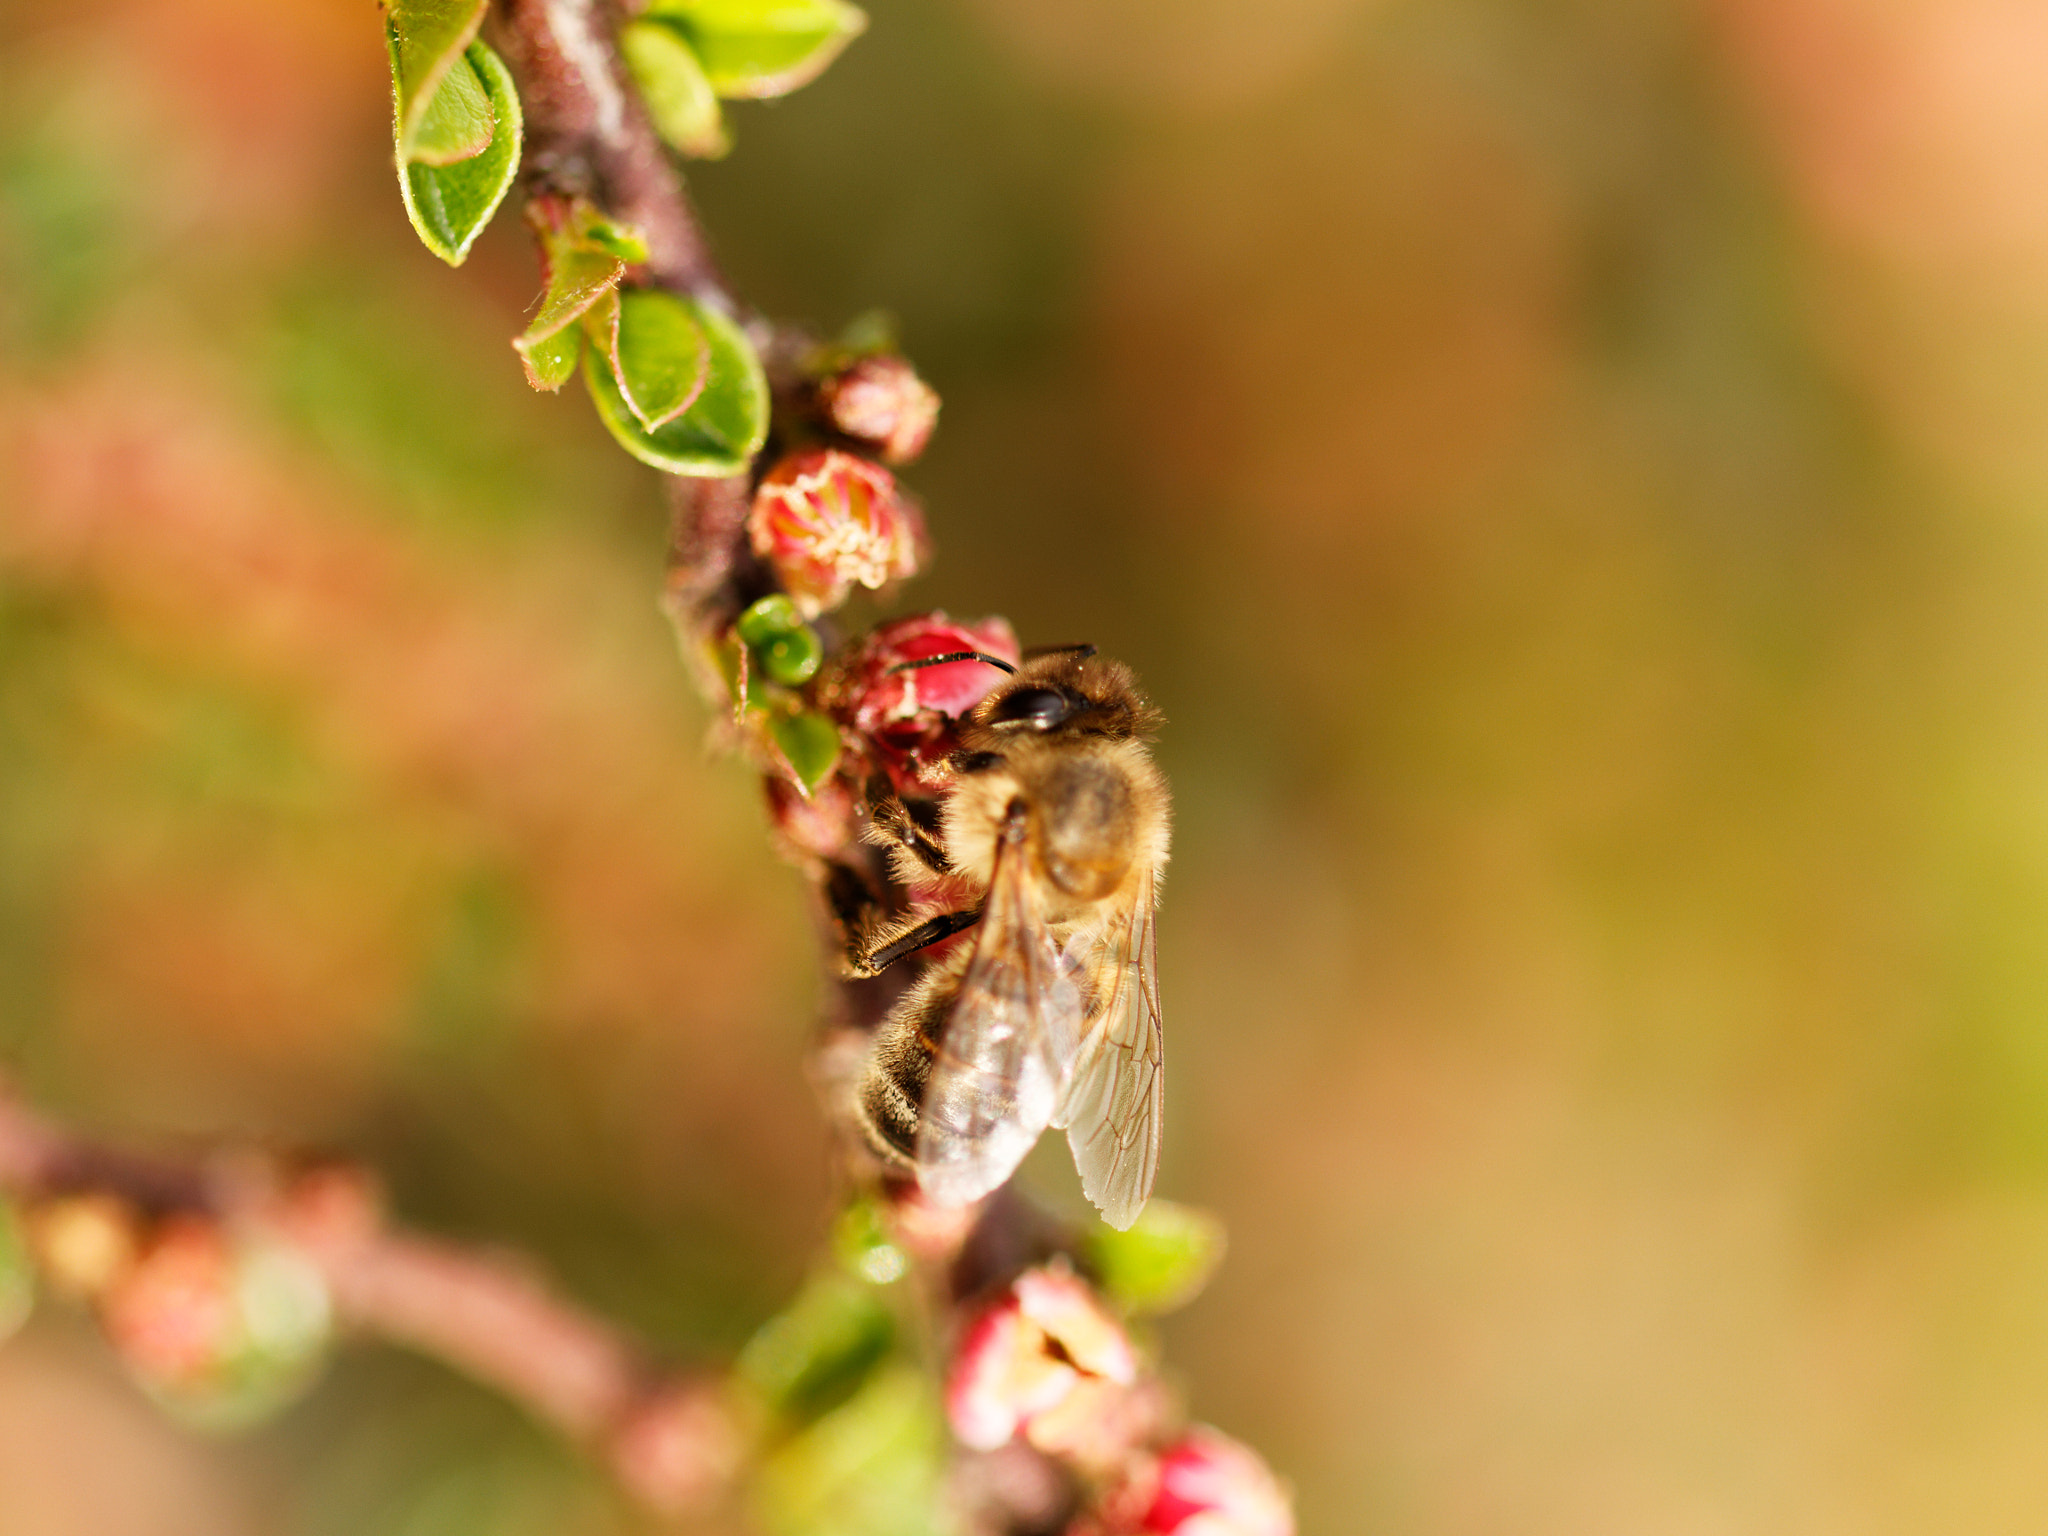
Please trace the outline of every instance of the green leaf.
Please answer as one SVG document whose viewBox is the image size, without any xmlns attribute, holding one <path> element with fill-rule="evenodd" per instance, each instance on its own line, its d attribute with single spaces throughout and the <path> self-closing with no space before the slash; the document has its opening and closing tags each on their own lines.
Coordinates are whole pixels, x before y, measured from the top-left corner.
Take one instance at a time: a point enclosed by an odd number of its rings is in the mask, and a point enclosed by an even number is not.
<svg viewBox="0 0 2048 1536">
<path fill-rule="evenodd" d="M 714 89 L 689 44 L 678 30 L 660 20 L 642 19 L 628 23 L 619 34 L 621 53 L 659 134 L 680 153 L 699 158 L 720 158 L 731 146 Z"/>
<path fill-rule="evenodd" d="M 525 337 L 515 339 L 514 346 L 519 350 L 528 381 L 536 390 L 557 391 L 573 376 L 582 352 L 584 337 L 580 328 L 570 325 L 543 339 L 531 342 Z"/>
<path fill-rule="evenodd" d="M 1195 1208 L 1153 1198 L 1129 1230 L 1120 1232 L 1102 1225 L 1091 1225 L 1082 1257 L 1104 1290 L 1132 1313 L 1162 1313 L 1181 1306 L 1198 1294 L 1222 1259 L 1225 1248 L 1225 1229 L 1214 1216 Z"/>
<path fill-rule="evenodd" d="M 713 90 L 721 97 L 765 99 L 784 95 L 815 79 L 866 25 L 866 14 L 843 0 L 652 0 L 646 14 L 672 20 L 686 36 Z"/>
<path fill-rule="evenodd" d="M 806 794 L 817 789 L 836 767 L 842 746 L 837 728 L 827 717 L 813 713 L 802 712 L 774 719 L 770 726 L 770 735 Z"/>
<path fill-rule="evenodd" d="M 17 1214 L 10 1203 L 0 1199 L 0 1341 L 4 1341 L 26 1320 L 33 1306 L 35 1286 L 29 1253 Z"/>
<path fill-rule="evenodd" d="M 528 380 L 536 389 L 557 390 L 572 374 L 581 350 L 582 333 L 576 323 L 597 303 L 611 293 L 626 267 L 616 256 L 564 242 L 558 246 L 545 243 L 548 287 L 541 306 L 526 331 L 512 343 L 525 365 Z"/>
<path fill-rule="evenodd" d="M 646 260 L 645 244 L 634 230 L 610 223 L 586 199 L 539 193 L 528 200 L 525 217 L 540 242 L 546 287 L 542 303 L 525 333 L 512 342 L 525 367 L 528 380 L 536 389 L 556 390 L 572 374 L 581 352 L 582 332 L 576 323 L 614 292 L 629 263 Z"/>
<path fill-rule="evenodd" d="M 649 260 L 649 253 L 644 240 L 637 230 L 608 220 L 587 204 L 578 201 L 575 228 L 578 237 L 586 246 L 612 255 L 629 265 L 643 264 Z"/>
<path fill-rule="evenodd" d="M 441 102 L 443 84 L 476 37 L 488 0 L 392 0 L 387 25 L 393 71 L 396 121 L 395 134 L 401 165 L 418 160 L 441 165 L 479 153 L 491 140 L 494 115 L 482 93 L 468 91 L 458 78 L 452 98 Z M 484 109 L 480 124 L 475 111 L 479 103 Z"/>
<path fill-rule="evenodd" d="M 944 1420 L 936 1393 L 921 1371 L 906 1362 L 879 1370 L 857 1396 L 765 1455 L 751 1484 L 753 1514 L 768 1536 L 953 1536 L 960 1528 L 944 1489 L 947 1460 Z"/>
<path fill-rule="evenodd" d="M 496 120 L 490 101 L 475 71 L 467 67 L 449 68 L 430 100 L 410 143 L 400 145 L 400 153 L 406 161 L 446 166 L 484 152 L 492 139 Z"/>
<path fill-rule="evenodd" d="M 872 1290 L 836 1273 L 815 1276 L 785 1311 L 765 1323 L 742 1352 L 736 1367 L 739 1380 L 772 1412 L 798 1422 L 811 1421 L 852 1397 L 894 1346 L 895 1318 Z"/>
<path fill-rule="evenodd" d="M 448 165 L 406 161 L 401 147 L 399 181 L 408 215 L 426 246 L 451 265 L 459 265 L 511 186 L 519 165 L 522 124 L 520 106 L 508 69 L 485 44 L 471 43 L 456 67 L 472 71 L 492 110 L 495 126 L 488 146 L 481 152 Z"/>
<path fill-rule="evenodd" d="M 686 307 L 707 343 L 707 367 L 703 386 L 682 414 L 653 431 L 642 426 L 625 400 L 608 354 L 597 345 L 585 350 L 582 374 L 602 421 L 625 449 L 644 462 L 672 473 L 695 476 L 728 476 L 743 473 L 765 440 L 768 425 L 769 397 L 765 377 L 750 342 L 732 318 L 695 300 L 680 297 L 674 301 Z"/>
<path fill-rule="evenodd" d="M 652 434 L 683 414 L 704 390 L 709 370 L 709 345 L 691 302 L 663 290 L 635 290 L 601 297 L 585 319 L 592 337 L 606 353 L 622 398 L 641 429 Z"/>
</svg>

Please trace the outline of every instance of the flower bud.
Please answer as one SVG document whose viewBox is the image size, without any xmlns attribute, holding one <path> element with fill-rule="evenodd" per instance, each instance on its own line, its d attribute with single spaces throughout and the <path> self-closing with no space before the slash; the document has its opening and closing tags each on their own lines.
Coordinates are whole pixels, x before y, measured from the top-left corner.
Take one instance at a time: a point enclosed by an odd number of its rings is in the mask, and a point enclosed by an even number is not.
<svg viewBox="0 0 2048 1536">
<path fill-rule="evenodd" d="M 841 434 L 873 446 L 890 464 L 904 464 L 920 456 L 935 426 L 940 400 L 905 359 L 888 353 L 863 357 L 819 384 L 819 402 L 828 420 Z"/>
<path fill-rule="evenodd" d="M 226 1237 L 215 1220 L 193 1217 L 169 1219 L 157 1230 L 130 1270 L 102 1297 L 99 1314 L 109 1339 L 126 1363 L 146 1381 L 174 1391 L 195 1388 L 216 1370 L 238 1343 L 234 1263 Z"/>
<path fill-rule="evenodd" d="M 1104 1503 L 1113 1513 L 1106 1528 L 1118 1536 L 1294 1536 L 1295 1527 L 1289 1495 L 1260 1457 L 1248 1448 L 1213 1429 L 1197 1425 Z"/>
<path fill-rule="evenodd" d="M 921 516 L 886 469 L 854 455 L 831 449 L 810 449 L 788 455 L 770 471 L 757 490 L 748 521 L 752 549 L 770 563 L 804 616 L 813 616 L 840 603 L 855 584 L 874 589 L 916 572 L 925 543 Z"/>
<path fill-rule="evenodd" d="M 224 1426 L 247 1423 L 287 1401 L 307 1383 L 330 1337 L 331 1303 L 319 1272 L 302 1252 L 272 1237 L 231 1231 L 210 1216 L 183 1215 L 166 1218 L 147 1235 L 132 1264 L 98 1299 L 97 1312 L 109 1341 L 135 1376 L 170 1406 L 198 1420 Z"/>
<path fill-rule="evenodd" d="M 953 622 L 941 611 L 882 624 L 865 639 L 845 667 L 833 694 L 835 714 L 872 747 L 872 754 L 902 792 L 930 793 L 922 776 L 955 748 L 952 721 L 978 703 L 1003 677 L 1000 668 L 973 659 L 901 671 L 905 662 L 966 651 L 980 651 L 1016 666 L 1020 653 L 1009 624 L 997 617 L 973 625 Z"/>
<path fill-rule="evenodd" d="M 1031 1429 L 1039 1419 L 1059 1429 L 1058 1444 L 1039 1447 L 1054 1451 L 1070 1443 L 1077 1429 L 1072 1414 L 1060 1412 L 1079 1391 L 1084 1401 L 1111 1412 L 1117 1390 L 1137 1380 L 1137 1356 L 1120 1325 L 1104 1311 L 1086 1285 L 1061 1261 L 1020 1275 L 1007 1296 L 980 1316 L 961 1341 L 949 1382 L 946 1408 L 956 1436 L 972 1449 L 993 1450 L 1023 1433 L 1036 1444 Z"/>
<path fill-rule="evenodd" d="M 770 822 L 786 856 L 799 863 L 808 858 L 839 860 L 858 844 L 857 807 L 852 791 L 837 778 L 826 780 L 806 794 L 784 775 L 774 774 L 763 778 Z"/>
</svg>

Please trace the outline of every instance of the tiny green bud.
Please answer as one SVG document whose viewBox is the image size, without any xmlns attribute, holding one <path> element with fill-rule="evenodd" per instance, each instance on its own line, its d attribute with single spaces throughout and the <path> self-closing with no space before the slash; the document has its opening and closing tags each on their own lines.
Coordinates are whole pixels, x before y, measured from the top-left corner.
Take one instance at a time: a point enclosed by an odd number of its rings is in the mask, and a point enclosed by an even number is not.
<svg viewBox="0 0 2048 1536">
<path fill-rule="evenodd" d="M 818 672 L 823 656 L 823 645 L 817 633 L 807 625 L 773 636 L 757 648 L 765 673 L 775 681 L 794 688 L 808 681 Z"/>
<path fill-rule="evenodd" d="M 803 622 L 792 599 L 784 593 L 775 593 L 760 599 L 748 607 L 736 621 L 735 628 L 740 638 L 750 646 L 759 648 L 774 638 L 800 628 Z"/>
</svg>

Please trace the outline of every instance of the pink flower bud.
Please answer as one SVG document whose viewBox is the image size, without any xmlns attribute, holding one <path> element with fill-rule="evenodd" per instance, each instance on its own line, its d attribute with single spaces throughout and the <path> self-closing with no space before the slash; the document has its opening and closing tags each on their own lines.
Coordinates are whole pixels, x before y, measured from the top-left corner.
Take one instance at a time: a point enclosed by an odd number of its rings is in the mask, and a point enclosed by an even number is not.
<svg viewBox="0 0 2048 1536">
<path fill-rule="evenodd" d="M 896 670 L 909 661 L 967 651 L 980 651 L 1016 666 L 1020 657 L 1015 637 L 1006 621 L 995 617 L 976 624 L 954 623 L 942 611 L 892 621 L 873 630 L 848 662 L 833 693 L 835 714 L 871 745 L 874 756 L 903 793 L 930 793 L 923 775 L 954 749 L 952 721 L 976 705 L 1003 677 L 1000 669 L 980 660 L 966 660 L 911 670 Z"/>
<path fill-rule="evenodd" d="M 936 424 L 940 400 L 905 359 L 891 354 L 863 357 L 819 386 L 819 401 L 829 421 L 842 434 L 874 446 L 888 463 L 908 463 L 922 453 Z"/>
<path fill-rule="evenodd" d="M 1058 1427 L 1062 1445 L 1073 1435 L 1072 1416 L 1059 1413 L 1079 1390 L 1098 1400 L 1097 1386 L 1120 1390 L 1137 1380 L 1137 1357 L 1120 1325 L 1104 1311 L 1090 1290 L 1060 1261 L 1020 1276 L 1007 1296 L 980 1316 L 961 1341 L 947 1389 L 948 1414 L 957 1437 L 972 1449 L 992 1450 L 1025 1433 L 1041 1418 Z M 1114 1392 L 1099 1397 L 1107 1410 Z"/>
<path fill-rule="evenodd" d="M 853 792 L 837 778 L 828 779 L 807 795 L 780 774 L 763 777 L 771 824 L 786 856 L 798 864 L 809 858 L 838 859 L 857 843 L 856 803 Z"/>
<path fill-rule="evenodd" d="M 1129 1507 L 1137 1522 L 1127 1528 L 1140 1536 L 1294 1536 L 1295 1528 L 1289 1495 L 1262 1460 L 1248 1448 L 1213 1429 L 1197 1425 L 1163 1453 L 1143 1488 L 1149 1495 Z"/>
<path fill-rule="evenodd" d="M 801 611 L 811 617 L 840 603 L 855 584 L 873 589 L 916 572 L 925 543 L 921 516 L 886 469 L 854 455 L 831 449 L 811 449 L 788 455 L 772 469 L 757 490 L 748 521 L 752 549 L 771 564 Z"/>
<path fill-rule="evenodd" d="M 216 1222 L 198 1218 L 173 1218 L 165 1222 L 131 1268 L 101 1299 L 101 1318 L 108 1337 L 125 1361 L 145 1380 L 174 1388 L 192 1385 L 212 1372 L 239 1340 L 235 1263 L 228 1241 Z"/>
</svg>

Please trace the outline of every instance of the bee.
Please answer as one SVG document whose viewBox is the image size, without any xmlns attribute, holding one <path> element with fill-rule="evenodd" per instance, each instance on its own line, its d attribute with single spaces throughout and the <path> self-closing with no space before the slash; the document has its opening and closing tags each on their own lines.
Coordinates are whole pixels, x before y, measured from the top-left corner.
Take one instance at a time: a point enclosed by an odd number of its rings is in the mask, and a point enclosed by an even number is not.
<svg viewBox="0 0 2048 1536">
<path fill-rule="evenodd" d="M 1020 667 L 968 652 L 907 665 L 936 665 L 973 655 L 1011 674 L 958 720 L 936 815 L 878 802 L 872 817 L 907 886 L 951 899 L 951 908 L 876 934 L 855 950 L 854 970 L 867 975 L 932 944 L 966 934 L 934 957 L 877 1029 L 858 1096 L 858 1118 L 869 1142 L 885 1161 L 913 1172 L 926 1193 L 941 1204 L 971 1203 L 1007 1180 L 1047 1126 L 1065 1128 L 1086 1195 L 1114 1228 L 1129 1228 L 1148 1198 L 1158 1165 L 1163 1091 L 1163 1042 L 1153 913 L 1169 843 L 1169 793 L 1145 743 L 1159 720 L 1126 667 L 1083 646 L 1028 654 Z"/>
</svg>

